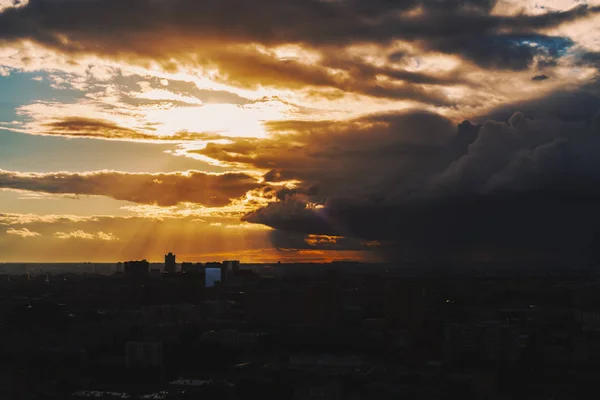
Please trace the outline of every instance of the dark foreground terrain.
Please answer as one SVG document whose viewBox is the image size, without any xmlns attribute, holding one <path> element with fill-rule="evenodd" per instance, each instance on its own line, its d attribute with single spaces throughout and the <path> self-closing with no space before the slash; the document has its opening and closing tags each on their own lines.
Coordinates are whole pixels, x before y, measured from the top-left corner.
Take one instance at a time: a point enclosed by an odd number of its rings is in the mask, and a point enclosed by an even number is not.
<svg viewBox="0 0 600 400">
<path fill-rule="evenodd" d="M 594 268 L 513 268 L 503 267 L 451 268 L 406 269 L 384 266 L 330 264 L 306 266 L 277 265 L 255 273 L 249 268 L 223 271 L 222 281 L 206 289 L 204 266 L 186 266 L 186 273 L 110 274 L 31 274 L 0 276 L 0 399 L 393 399 L 403 398 L 426 399 L 580 399 L 592 392 L 600 375 L 600 286 Z"/>
</svg>

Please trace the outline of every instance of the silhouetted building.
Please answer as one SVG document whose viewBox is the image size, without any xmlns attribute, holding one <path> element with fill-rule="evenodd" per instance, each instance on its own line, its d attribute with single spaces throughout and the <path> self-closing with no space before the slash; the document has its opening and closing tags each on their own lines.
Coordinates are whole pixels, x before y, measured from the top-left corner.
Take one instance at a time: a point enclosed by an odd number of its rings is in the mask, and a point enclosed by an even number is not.
<svg viewBox="0 0 600 400">
<path fill-rule="evenodd" d="M 150 271 L 149 276 L 152 278 L 160 278 L 162 277 L 162 273 L 160 269 L 158 268 L 151 268 Z"/>
<path fill-rule="evenodd" d="M 139 261 L 129 261 L 124 263 L 124 272 L 127 277 L 147 277 L 149 274 L 149 263 L 146 259 Z"/>
<path fill-rule="evenodd" d="M 187 273 L 191 272 L 192 269 L 194 264 L 190 262 L 183 262 L 181 265 L 181 272 L 183 273 Z"/>
<path fill-rule="evenodd" d="M 176 271 L 176 257 L 173 253 L 169 252 L 165 257 L 165 264 L 164 271 L 168 273 L 175 273 Z"/>
<path fill-rule="evenodd" d="M 226 260 L 228 261 L 223 261 L 223 264 L 225 268 L 225 274 L 227 274 L 236 275 L 239 270 L 240 262 L 241 261 L 235 260 Z"/>
<path fill-rule="evenodd" d="M 185 262 L 181 264 L 181 271 L 184 273 L 198 275 L 204 274 L 204 266 L 202 263 L 198 263 L 194 264 L 190 262 Z"/>
</svg>

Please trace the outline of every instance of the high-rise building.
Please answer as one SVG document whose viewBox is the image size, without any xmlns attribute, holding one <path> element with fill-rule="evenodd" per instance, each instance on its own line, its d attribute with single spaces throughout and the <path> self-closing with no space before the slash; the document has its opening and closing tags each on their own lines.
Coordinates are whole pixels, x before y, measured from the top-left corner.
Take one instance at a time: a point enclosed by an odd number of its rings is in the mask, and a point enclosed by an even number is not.
<svg viewBox="0 0 600 400">
<path fill-rule="evenodd" d="M 190 262 L 185 262 L 181 264 L 181 270 L 183 273 L 195 275 L 200 275 L 204 274 L 204 266 L 202 263 L 198 263 L 194 264 Z"/>
<path fill-rule="evenodd" d="M 176 271 L 176 257 L 173 253 L 169 252 L 165 257 L 165 262 L 164 271 L 168 273 L 175 273 Z"/>
</svg>

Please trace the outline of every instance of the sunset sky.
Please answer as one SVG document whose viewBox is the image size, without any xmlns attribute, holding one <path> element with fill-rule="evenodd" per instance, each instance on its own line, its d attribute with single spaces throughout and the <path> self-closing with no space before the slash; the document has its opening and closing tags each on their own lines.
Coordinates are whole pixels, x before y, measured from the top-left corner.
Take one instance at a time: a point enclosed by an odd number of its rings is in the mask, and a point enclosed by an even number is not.
<svg viewBox="0 0 600 400">
<path fill-rule="evenodd" d="M 145 258 L 157 262 L 170 250 L 182 261 L 208 261 L 235 258 L 245 262 L 358 260 L 373 261 L 483 261 L 600 259 L 600 0 L 184 0 L 0 0 L 0 261 L 119 261 Z"/>
</svg>

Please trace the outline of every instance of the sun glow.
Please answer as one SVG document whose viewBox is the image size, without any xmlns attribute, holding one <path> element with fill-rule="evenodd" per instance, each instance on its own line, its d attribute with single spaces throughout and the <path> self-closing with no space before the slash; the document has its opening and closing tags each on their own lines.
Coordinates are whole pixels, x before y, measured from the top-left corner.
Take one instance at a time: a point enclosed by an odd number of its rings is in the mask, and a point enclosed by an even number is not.
<svg viewBox="0 0 600 400">
<path fill-rule="evenodd" d="M 282 112 L 273 108 L 251 107 L 228 104 L 210 104 L 198 107 L 181 107 L 166 109 L 150 110 L 145 119 L 152 124 L 156 124 L 158 135 L 168 135 L 181 131 L 218 133 L 224 136 L 249 137 L 263 137 L 267 135 L 263 125 L 264 121 L 282 119 Z"/>
</svg>

